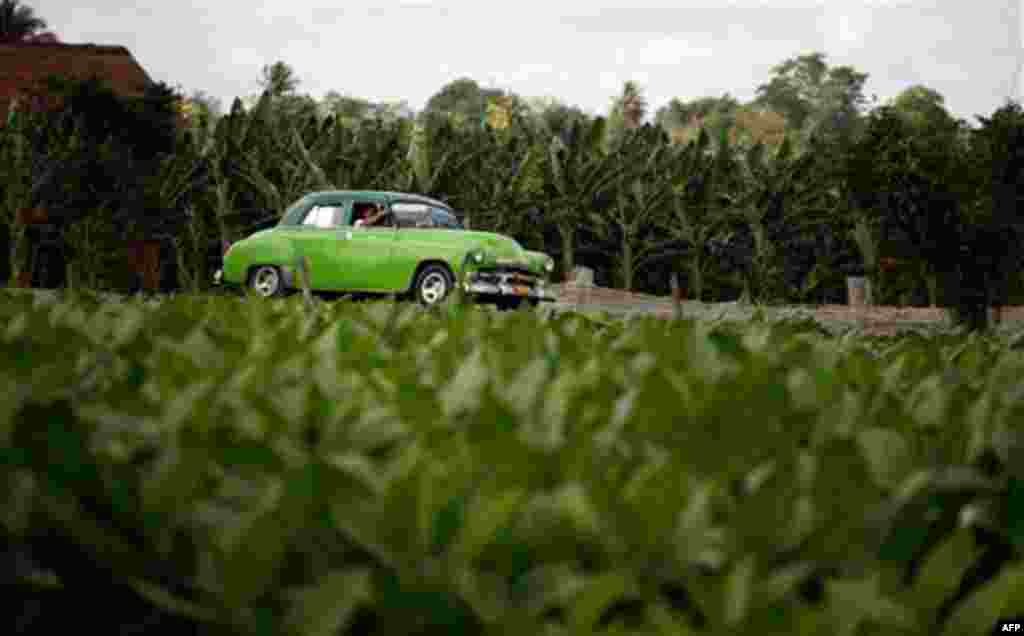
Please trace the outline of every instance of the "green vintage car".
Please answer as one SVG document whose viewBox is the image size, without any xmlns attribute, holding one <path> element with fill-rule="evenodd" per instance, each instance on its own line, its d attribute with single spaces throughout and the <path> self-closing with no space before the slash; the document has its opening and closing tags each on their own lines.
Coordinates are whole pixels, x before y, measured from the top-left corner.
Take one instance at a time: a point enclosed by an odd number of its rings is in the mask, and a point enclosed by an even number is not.
<svg viewBox="0 0 1024 636">
<path fill-rule="evenodd" d="M 290 206 L 276 226 L 256 233 L 227 247 L 221 270 L 216 271 L 214 283 L 229 286 L 247 286 L 262 297 L 279 296 L 301 287 L 298 263 L 305 257 L 308 264 L 312 291 L 410 295 L 424 305 L 432 305 L 445 299 L 460 280 L 471 297 L 506 308 L 556 299 L 546 284 L 555 263 L 544 253 L 525 250 L 513 239 L 499 234 L 465 230 L 452 209 L 440 201 L 414 194 L 373 191 L 320 191 L 306 195 Z"/>
</svg>

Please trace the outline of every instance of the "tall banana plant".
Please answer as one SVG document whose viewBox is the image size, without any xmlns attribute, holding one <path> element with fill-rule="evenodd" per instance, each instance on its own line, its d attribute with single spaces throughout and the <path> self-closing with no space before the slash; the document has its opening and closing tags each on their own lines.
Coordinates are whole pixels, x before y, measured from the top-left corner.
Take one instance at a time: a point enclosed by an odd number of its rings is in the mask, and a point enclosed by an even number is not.
<svg viewBox="0 0 1024 636">
<path fill-rule="evenodd" d="M 320 162 L 314 158 L 314 153 L 303 138 L 304 133 L 321 126 L 314 116 L 307 121 L 290 119 L 287 112 L 282 113 L 275 110 L 273 99 L 265 95 L 253 111 L 252 122 L 253 128 L 247 140 L 248 148 L 242 168 L 238 174 L 240 180 L 250 188 L 250 199 L 253 209 L 260 210 L 263 216 L 257 219 L 250 219 L 249 229 L 277 218 L 290 203 L 311 190 L 331 188 L 331 184 Z M 329 136 L 320 138 L 330 140 Z"/>
<path fill-rule="evenodd" d="M 160 188 L 167 200 L 183 206 L 186 213 L 186 224 L 176 233 L 175 243 L 180 285 L 198 292 L 204 287 L 214 263 L 207 261 L 213 245 L 223 246 L 243 236 L 249 229 L 273 219 L 281 210 L 280 204 L 285 196 L 271 178 L 264 174 L 264 166 L 273 164 L 280 143 L 271 134 L 280 134 L 270 120 L 271 97 L 265 93 L 249 112 L 239 98 L 235 100 L 229 113 L 218 120 L 215 126 L 208 130 L 191 131 L 180 147 L 179 154 L 191 155 L 202 176 L 202 187 L 193 188 L 190 197 L 185 195 L 189 178 L 175 170 L 189 172 L 185 166 L 166 166 L 171 171 Z M 198 178 L 200 173 L 193 173 L 190 178 Z"/>
<path fill-rule="evenodd" d="M 155 172 L 147 179 L 145 192 L 147 207 L 164 213 L 183 209 L 203 193 L 210 180 L 209 163 L 191 148 L 183 145 L 177 152 L 161 158 Z M 177 220 L 172 216 L 166 216 L 165 221 L 170 222 Z M 179 228 L 171 226 L 172 233 Z"/>
<path fill-rule="evenodd" d="M 807 224 L 819 221 L 822 189 L 814 184 L 810 177 L 814 169 L 815 156 L 810 153 L 797 154 L 791 141 L 787 138 L 772 156 L 767 156 L 766 145 L 759 143 L 749 149 L 738 165 L 740 169 L 740 192 L 732 197 L 732 214 L 735 220 L 747 227 L 753 237 L 754 249 L 750 264 L 743 273 L 745 298 L 758 301 L 781 297 L 783 266 L 778 241 L 783 229 L 791 235 L 803 229 Z"/>
<path fill-rule="evenodd" d="M 24 122 L 20 121 L 19 113 L 12 111 L 6 126 L 0 129 L 0 205 L 2 212 L 1 218 L 9 234 L 8 259 L 11 286 L 17 285 L 28 265 L 29 250 L 27 230 L 19 218 L 20 211 L 29 207 L 33 188 L 32 176 L 42 173 L 38 168 L 39 158 L 33 150 Z"/>
<path fill-rule="evenodd" d="M 208 154 L 210 162 L 212 183 L 211 194 L 213 210 L 222 243 L 230 242 L 258 225 L 272 220 L 283 211 L 284 207 L 305 190 L 311 175 L 301 158 L 295 156 L 297 135 L 294 123 L 273 116 L 272 96 L 265 92 L 250 113 L 246 112 L 240 101 L 236 100 L 229 115 L 219 120 Z M 253 211 L 260 215 L 254 218 Z"/>
<path fill-rule="evenodd" d="M 242 174 L 249 126 L 248 116 L 240 99 L 236 98 L 229 114 L 219 120 L 213 134 L 213 141 L 207 149 L 207 155 L 210 161 L 212 183 L 211 194 L 213 212 L 221 242 L 228 242 L 234 239 L 231 225 L 236 209 L 236 202 L 239 195 L 238 177 Z"/>
<path fill-rule="evenodd" d="M 76 126 L 68 130 L 62 121 L 48 121 L 44 114 L 12 111 L 6 125 L 0 130 L 0 219 L 7 226 L 9 237 L 9 263 L 10 281 L 12 285 L 25 285 L 31 274 L 32 265 L 31 261 L 32 247 L 29 240 L 26 215 L 46 201 L 52 202 L 64 185 L 66 169 L 80 155 L 81 129 Z"/>
<path fill-rule="evenodd" d="M 627 169 L 606 152 L 603 147 L 606 119 L 599 117 L 590 122 L 574 121 L 562 136 L 553 136 L 547 147 L 546 161 L 542 162 L 543 170 L 542 204 L 547 222 L 557 231 L 561 244 L 560 256 L 563 275 L 568 275 L 574 268 L 579 227 L 587 219 L 590 212 L 601 208 L 602 198 L 613 188 L 618 177 Z"/>
<path fill-rule="evenodd" d="M 182 139 L 176 153 L 163 158 L 156 173 L 146 181 L 146 208 L 158 211 L 163 218 L 164 230 L 173 239 L 178 268 L 179 284 L 184 288 L 199 292 L 202 281 L 210 280 L 206 265 L 205 249 L 210 233 L 204 227 L 203 219 L 196 213 L 197 204 L 206 196 L 211 180 L 210 163 L 202 155 L 203 139 Z"/>
<path fill-rule="evenodd" d="M 378 118 L 362 120 L 350 125 L 343 120 L 328 122 L 323 134 L 310 147 L 310 158 L 323 168 L 327 180 L 333 188 L 379 190 L 398 189 L 402 186 L 403 168 L 403 122 L 391 122 Z"/>
<path fill-rule="evenodd" d="M 500 139 L 488 130 L 481 131 L 472 139 L 474 147 L 484 150 L 477 161 L 466 164 L 460 180 L 460 188 L 450 202 L 464 214 L 463 222 L 467 227 L 510 235 L 522 239 L 531 233 L 531 212 L 536 206 L 542 156 L 541 149 L 530 145 L 528 138 L 507 129 L 501 132 L 507 139 Z"/>
<path fill-rule="evenodd" d="M 430 115 L 417 121 L 412 131 L 406 159 L 407 168 L 404 189 L 442 199 L 452 198 L 462 186 L 458 177 L 470 163 L 478 160 L 487 150 L 465 143 L 466 137 L 446 116 Z"/>
<path fill-rule="evenodd" d="M 714 240 L 724 235 L 729 226 L 728 198 L 735 172 L 735 158 L 726 129 L 722 131 L 716 149 L 712 151 L 712 141 L 706 129 L 702 129 L 697 138 L 675 152 L 672 177 L 671 213 L 662 220 L 663 226 L 669 236 L 682 245 L 690 295 L 700 301 L 707 291 L 705 287 L 707 276 L 712 265 L 711 246 Z"/>
<path fill-rule="evenodd" d="M 588 227 L 605 242 L 616 246 L 615 260 L 619 282 L 625 290 L 633 290 L 635 276 L 641 268 L 652 260 L 662 256 L 664 249 L 674 242 L 660 228 L 668 214 L 672 192 L 671 165 L 671 150 L 666 142 L 647 140 L 634 135 L 619 150 L 619 160 L 632 168 L 628 173 L 621 174 L 616 189 L 614 203 L 605 210 L 590 212 Z"/>
</svg>

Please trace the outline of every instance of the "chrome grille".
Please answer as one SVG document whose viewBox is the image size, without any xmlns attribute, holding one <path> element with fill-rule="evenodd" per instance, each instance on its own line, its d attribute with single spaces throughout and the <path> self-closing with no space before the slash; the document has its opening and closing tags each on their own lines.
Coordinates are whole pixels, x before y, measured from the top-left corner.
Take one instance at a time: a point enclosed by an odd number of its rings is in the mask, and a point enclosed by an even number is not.
<svg viewBox="0 0 1024 636">
<path fill-rule="evenodd" d="M 502 268 L 498 269 L 482 270 L 476 272 L 471 275 L 471 279 L 475 282 L 479 282 L 498 285 L 502 284 L 507 285 L 526 285 L 532 287 L 536 285 L 540 279 L 537 275 L 525 272 L 521 270 L 509 268 Z"/>
</svg>

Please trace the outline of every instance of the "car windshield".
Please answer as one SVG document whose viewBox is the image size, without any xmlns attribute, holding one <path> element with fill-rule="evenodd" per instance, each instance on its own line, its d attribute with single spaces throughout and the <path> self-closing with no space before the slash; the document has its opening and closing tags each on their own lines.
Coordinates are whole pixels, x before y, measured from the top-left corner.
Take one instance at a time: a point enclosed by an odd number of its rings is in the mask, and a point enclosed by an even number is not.
<svg viewBox="0 0 1024 636">
<path fill-rule="evenodd" d="M 452 214 L 446 210 L 436 207 L 431 207 L 431 214 L 435 227 L 441 227 L 449 229 L 455 229 L 459 230 L 463 229 L 457 218 Z"/>
<path fill-rule="evenodd" d="M 305 214 L 305 208 L 308 204 L 309 200 L 307 197 L 303 197 L 293 203 L 283 214 L 278 224 L 281 225 L 299 225 Z"/>
</svg>

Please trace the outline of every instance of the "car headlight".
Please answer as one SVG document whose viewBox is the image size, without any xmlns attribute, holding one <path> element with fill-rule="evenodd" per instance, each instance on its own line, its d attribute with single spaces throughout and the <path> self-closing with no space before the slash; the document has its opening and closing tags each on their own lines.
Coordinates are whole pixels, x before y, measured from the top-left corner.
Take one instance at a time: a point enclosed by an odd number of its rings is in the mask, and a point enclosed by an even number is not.
<svg viewBox="0 0 1024 636">
<path fill-rule="evenodd" d="M 554 270 L 555 264 L 553 260 L 549 258 L 545 263 L 544 266 L 544 270 L 549 273 L 550 273 Z"/>
<path fill-rule="evenodd" d="M 485 255 L 483 251 L 476 251 L 472 253 L 472 260 L 478 264 L 483 263 L 485 259 Z"/>
</svg>

